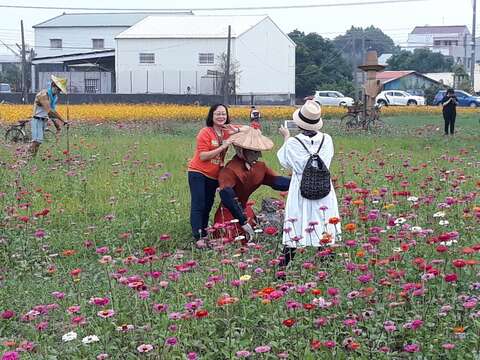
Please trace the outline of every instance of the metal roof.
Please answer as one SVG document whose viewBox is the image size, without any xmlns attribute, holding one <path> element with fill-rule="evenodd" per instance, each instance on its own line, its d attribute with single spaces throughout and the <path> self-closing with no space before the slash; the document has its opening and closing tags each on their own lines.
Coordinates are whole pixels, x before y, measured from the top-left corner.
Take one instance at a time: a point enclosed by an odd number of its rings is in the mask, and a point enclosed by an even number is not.
<svg viewBox="0 0 480 360">
<path fill-rule="evenodd" d="M 33 28 L 65 27 L 129 27 L 141 20 L 153 14 L 151 13 L 139 13 L 64 13 L 60 15 L 33 26 Z M 192 12 L 163 12 L 161 13 L 152 13 L 154 14 L 164 16 L 194 15 Z"/>
<path fill-rule="evenodd" d="M 470 33 L 470 32 L 467 26 L 463 25 L 459 25 L 457 26 L 416 26 L 411 33 L 412 34 L 445 34 L 460 33 L 462 34 L 466 32 L 466 33 Z"/>
<path fill-rule="evenodd" d="M 234 38 L 239 36 L 253 27 L 269 16 L 232 15 L 228 16 L 200 15 L 195 15 L 190 17 L 180 16 L 171 16 L 159 18 L 158 16 L 150 16 L 137 23 L 128 29 L 117 35 L 116 39 L 145 38 L 227 38 L 228 32 L 228 26 L 231 25 L 231 37 Z"/>
<path fill-rule="evenodd" d="M 388 71 L 378 72 L 376 75 L 376 79 L 381 81 L 381 82 L 385 84 L 398 79 L 409 75 L 414 74 L 417 76 L 425 78 L 433 82 L 439 83 L 438 81 L 418 72 L 413 70 L 409 70 L 405 71 Z"/>
</svg>

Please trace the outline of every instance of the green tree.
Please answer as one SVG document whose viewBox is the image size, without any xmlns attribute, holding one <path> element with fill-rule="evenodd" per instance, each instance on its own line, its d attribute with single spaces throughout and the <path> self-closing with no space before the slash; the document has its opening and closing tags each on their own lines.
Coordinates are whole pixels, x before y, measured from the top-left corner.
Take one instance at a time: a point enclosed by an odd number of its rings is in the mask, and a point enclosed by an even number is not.
<svg viewBox="0 0 480 360">
<path fill-rule="evenodd" d="M 359 64 L 363 61 L 364 55 L 364 50 L 376 50 L 378 55 L 389 53 L 394 53 L 399 51 L 398 47 L 396 47 L 393 40 L 380 29 L 375 27 L 373 25 L 365 28 L 352 26 L 344 35 L 337 36 L 333 41 L 336 47 L 346 58 L 351 59 L 352 57 L 352 50 L 354 51 L 356 63 Z"/>
<path fill-rule="evenodd" d="M 352 76 L 352 70 L 350 66 L 335 47 L 332 41 L 324 38 L 316 33 L 311 33 L 307 34 L 297 30 L 293 30 L 289 35 L 292 40 L 297 44 L 296 51 L 296 95 L 300 97 L 311 95 L 317 90 L 328 89 L 341 91 L 349 95 L 353 93 Z"/>
<path fill-rule="evenodd" d="M 387 61 L 388 65 L 387 70 L 414 70 L 421 73 L 436 72 L 448 72 L 452 71 L 453 59 L 440 53 L 434 52 L 428 49 L 415 49 L 413 53 L 409 51 L 403 50 L 393 56 Z"/>
</svg>

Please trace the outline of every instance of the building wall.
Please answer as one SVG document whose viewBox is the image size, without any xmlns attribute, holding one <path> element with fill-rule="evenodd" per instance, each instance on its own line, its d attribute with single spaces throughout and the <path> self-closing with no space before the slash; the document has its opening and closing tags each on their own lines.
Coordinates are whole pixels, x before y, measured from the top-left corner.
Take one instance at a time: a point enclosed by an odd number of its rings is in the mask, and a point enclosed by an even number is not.
<svg viewBox="0 0 480 360">
<path fill-rule="evenodd" d="M 98 94 L 112 93 L 112 74 L 109 72 L 39 72 L 38 75 L 40 89 L 48 87 L 51 82 L 51 74 L 59 76 L 67 79 L 67 87 L 68 93 L 75 94 L 93 93 Z"/>
<path fill-rule="evenodd" d="M 449 34 L 408 34 L 407 50 L 413 51 L 414 49 L 425 48 L 432 50 L 434 52 L 438 52 L 446 56 L 451 56 L 454 58 L 454 62 L 463 64 L 467 67 L 470 67 L 471 49 L 471 35 L 467 34 L 462 34 L 453 33 Z M 459 45 L 435 45 L 435 41 L 446 41 L 456 41 Z"/>
<path fill-rule="evenodd" d="M 413 75 L 408 75 L 390 82 L 384 84 L 384 90 L 401 90 L 406 91 L 412 94 L 419 95 L 424 95 L 424 90 L 432 86 L 436 85 L 436 83 L 425 78 L 411 74 Z"/>
<path fill-rule="evenodd" d="M 235 54 L 240 66 L 240 73 L 237 90 L 237 94 L 247 94 L 251 93 L 260 94 L 295 94 L 295 46 L 277 27 L 268 17 L 254 27 L 236 39 Z"/>
<path fill-rule="evenodd" d="M 219 94 L 220 79 L 208 75 L 207 71 L 219 70 L 217 57 L 227 50 L 227 39 L 117 39 L 116 58 L 116 75 L 117 93 L 159 93 L 182 94 L 187 93 L 187 86 L 191 94 Z M 295 94 L 295 47 L 270 20 L 261 23 L 238 38 L 232 39 L 231 49 L 232 61 L 239 64 L 239 75 L 236 81 L 238 94 Z M 212 65 L 199 65 L 199 53 L 214 53 L 216 62 Z M 139 64 L 139 54 L 143 53 L 155 53 L 155 64 Z"/>
<path fill-rule="evenodd" d="M 55 27 L 53 28 L 35 28 L 35 49 L 36 57 L 44 57 L 87 52 L 97 50 L 92 48 L 92 39 L 96 38 L 104 39 L 104 49 L 113 49 L 115 46 L 115 36 L 129 28 L 127 27 L 81 27 L 63 28 Z M 50 49 L 50 39 L 62 39 L 62 49 Z"/>
<path fill-rule="evenodd" d="M 117 93 L 157 93 L 186 94 L 188 86 L 191 94 L 214 94 L 216 85 L 215 77 L 206 75 L 208 70 L 217 70 L 218 62 L 217 56 L 226 51 L 227 44 L 225 39 L 118 39 L 116 51 L 116 65 Z M 199 53 L 214 53 L 214 64 L 207 65 L 199 64 Z M 140 64 L 139 53 L 155 53 L 155 64 Z"/>
</svg>

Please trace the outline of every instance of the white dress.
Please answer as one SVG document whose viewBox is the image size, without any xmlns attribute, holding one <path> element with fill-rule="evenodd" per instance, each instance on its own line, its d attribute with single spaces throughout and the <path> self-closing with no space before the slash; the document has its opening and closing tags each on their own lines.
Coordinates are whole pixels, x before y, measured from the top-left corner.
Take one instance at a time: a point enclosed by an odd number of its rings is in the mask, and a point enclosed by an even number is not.
<svg viewBox="0 0 480 360">
<path fill-rule="evenodd" d="M 290 137 L 277 152 L 277 156 L 282 167 L 292 171 L 292 175 L 285 210 L 285 217 L 283 239 L 283 244 L 289 247 L 324 246 L 330 237 L 330 244 L 334 243 L 341 230 L 340 223 L 334 225 L 329 223 L 330 218 L 339 218 L 338 206 L 336 194 L 332 184 L 330 193 L 324 198 L 319 200 L 310 200 L 303 198 L 300 194 L 300 184 L 303 170 L 309 157 L 306 151 L 296 139 Z M 302 134 L 296 135 L 309 150 L 312 154 L 317 151 L 324 134 L 326 138 L 318 155 L 329 169 L 334 152 L 333 142 L 330 135 L 319 132 L 311 138 Z"/>
</svg>

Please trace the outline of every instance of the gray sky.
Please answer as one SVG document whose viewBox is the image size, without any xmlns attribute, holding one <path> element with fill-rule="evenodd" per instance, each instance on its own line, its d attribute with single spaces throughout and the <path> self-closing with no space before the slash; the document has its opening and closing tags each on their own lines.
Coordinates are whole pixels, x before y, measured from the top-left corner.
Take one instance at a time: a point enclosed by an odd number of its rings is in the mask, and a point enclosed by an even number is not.
<svg viewBox="0 0 480 360">
<path fill-rule="evenodd" d="M 306 32 L 316 32 L 323 36 L 331 38 L 343 33 L 353 25 L 365 27 L 371 25 L 381 28 L 386 33 L 398 44 L 404 44 L 410 31 L 417 25 L 467 25 L 471 31 L 472 17 L 472 0 L 427 0 L 416 2 L 337 7 L 326 7 L 295 9 L 239 11 L 227 11 L 207 12 L 220 15 L 229 14 L 267 14 L 276 22 L 283 31 L 287 33 L 295 29 Z M 138 8 L 168 8 L 173 6 L 177 8 L 202 7 L 233 7 L 326 4 L 335 4 L 347 2 L 361 3 L 369 0 L 304 0 L 298 1 L 276 0 L 242 0 L 178 0 L 174 1 L 140 0 L 133 1 L 117 0 L 52 0 L 48 1 L 40 0 L 0 0 L 0 5 L 19 5 L 71 7 Z M 62 13 L 65 10 L 13 9 L 0 8 L 2 21 L 0 23 L 0 40 L 10 44 L 20 43 L 20 19 L 24 20 L 27 42 L 33 45 L 33 31 L 32 26 Z M 8 53 L 4 46 L 0 44 L 0 54 Z M 479 20 L 477 26 L 477 35 L 480 31 Z M 206 12 L 194 11 L 199 14 L 205 14 Z M 65 12 L 75 12 L 70 9 Z"/>
</svg>

